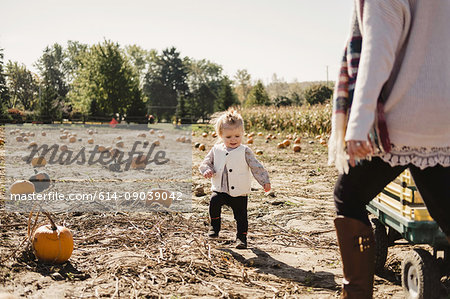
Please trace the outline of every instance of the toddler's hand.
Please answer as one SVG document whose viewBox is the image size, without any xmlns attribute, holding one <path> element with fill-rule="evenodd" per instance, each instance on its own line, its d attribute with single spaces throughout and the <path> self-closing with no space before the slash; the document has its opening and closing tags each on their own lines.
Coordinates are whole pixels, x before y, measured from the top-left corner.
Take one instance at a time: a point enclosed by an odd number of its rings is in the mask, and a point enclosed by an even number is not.
<svg viewBox="0 0 450 299">
<path fill-rule="evenodd" d="M 271 189 L 271 184 L 269 183 L 266 184 L 265 183 L 263 187 L 265 192 L 269 192 Z"/>
<path fill-rule="evenodd" d="M 207 169 L 203 175 L 205 178 L 211 178 L 214 174 L 214 172 L 212 170 L 208 169 L 208 171 Z"/>
</svg>

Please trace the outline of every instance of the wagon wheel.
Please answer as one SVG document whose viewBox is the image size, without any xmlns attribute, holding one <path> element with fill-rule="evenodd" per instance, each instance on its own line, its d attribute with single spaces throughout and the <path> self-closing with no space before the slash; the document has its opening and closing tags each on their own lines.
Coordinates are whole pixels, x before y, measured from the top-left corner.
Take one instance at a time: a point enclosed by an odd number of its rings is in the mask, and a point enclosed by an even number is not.
<svg viewBox="0 0 450 299">
<path fill-rule="evenodd" d="M 434 257 L 427 251 L 422 249 L 415 249 L 412 251 L 408 252 L 402 263 L 402 269 L 401 273 L 402 279 L 402 285 L 408 299 L 419 299 L 438 298 L 440 287 L 440 279 L 436 261 Z"/>
<path fill-rule="evenodd" d="M 385 264 L 387 259 L 388 248 L 389 242 L 385 226 L 377 219 L 375 217 L 372 221 L 374 225 L 375 249 L 375 272 L 378 276 L 383 273 Z"/>
</svg>

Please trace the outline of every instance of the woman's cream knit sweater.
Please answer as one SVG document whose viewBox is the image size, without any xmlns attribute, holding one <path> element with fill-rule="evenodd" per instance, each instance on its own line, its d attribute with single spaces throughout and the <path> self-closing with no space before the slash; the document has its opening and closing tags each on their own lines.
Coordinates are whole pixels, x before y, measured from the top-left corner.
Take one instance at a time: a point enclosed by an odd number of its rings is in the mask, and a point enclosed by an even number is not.
<svg viewBox="0 0 450 299">
<path fill-rule="evenodd" d="M 391 142 L 394 146 L 392 154 L 383 157 L 393 165 L 412 163 L 422 167 L 433 166 L 438 163 L 450 167 L 450 0 L 365 0 L 361 30 L 363 41 L 357 80 L 345 140 L 365 140 L 374 120 L 377 99 L 383 84 L 387 81 L 386 90 L 388 95 L 385 107 L 386 119 Z"/>
</svg>

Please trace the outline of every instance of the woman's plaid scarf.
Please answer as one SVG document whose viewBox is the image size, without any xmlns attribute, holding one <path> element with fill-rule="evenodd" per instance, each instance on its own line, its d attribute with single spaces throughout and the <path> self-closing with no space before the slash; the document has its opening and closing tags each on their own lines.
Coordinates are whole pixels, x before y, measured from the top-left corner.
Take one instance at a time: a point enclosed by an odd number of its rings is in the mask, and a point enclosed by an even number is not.
<svg viewBox="0 0 450 299">
<path fill-rule="evenodd" d="M 364 0 L 359 0 L 359 7 L 355 4 L 355 10 L 353 14 L 351 35 L 344 51 L 338 80 L 335 88 L 334 95 L 332 122 L 332 131 L 329 142 L 329 164 L 335 164 L 340 173 L 347 173 L 349 168 L 347 160 L 348 156 L 345 150 L 345 134 L 349 115 L 352 103 L 357 77 L 362 45 L 362 37 L 360 29 L 360 22 L 362 22 Z M 381 96 L 379 97 L 374 125 L 368 137 L 374 149 L 375 153 L 390 152 L 390 144 L 386 125 L 384 117 L 384 101 Z M 358 8 L 360 12 L 358 15 Z"/>
</svg>

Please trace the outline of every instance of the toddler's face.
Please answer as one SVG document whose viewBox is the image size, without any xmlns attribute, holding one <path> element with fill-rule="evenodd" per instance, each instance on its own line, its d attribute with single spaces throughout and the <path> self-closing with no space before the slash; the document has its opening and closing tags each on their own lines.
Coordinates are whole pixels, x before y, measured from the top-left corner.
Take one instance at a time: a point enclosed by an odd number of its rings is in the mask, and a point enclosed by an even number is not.
<svg viewBox="0 0 450 299">
<path fill-rule="evenodd" d="M 243 130 L 242 127 L 235 127 L 237 128 L 229 129 L 223 129 L 223 131 L 221 137 L 226 147 L 231 148 L 236 148 L 240 146 L 242 141 Z"/>
</svg>

